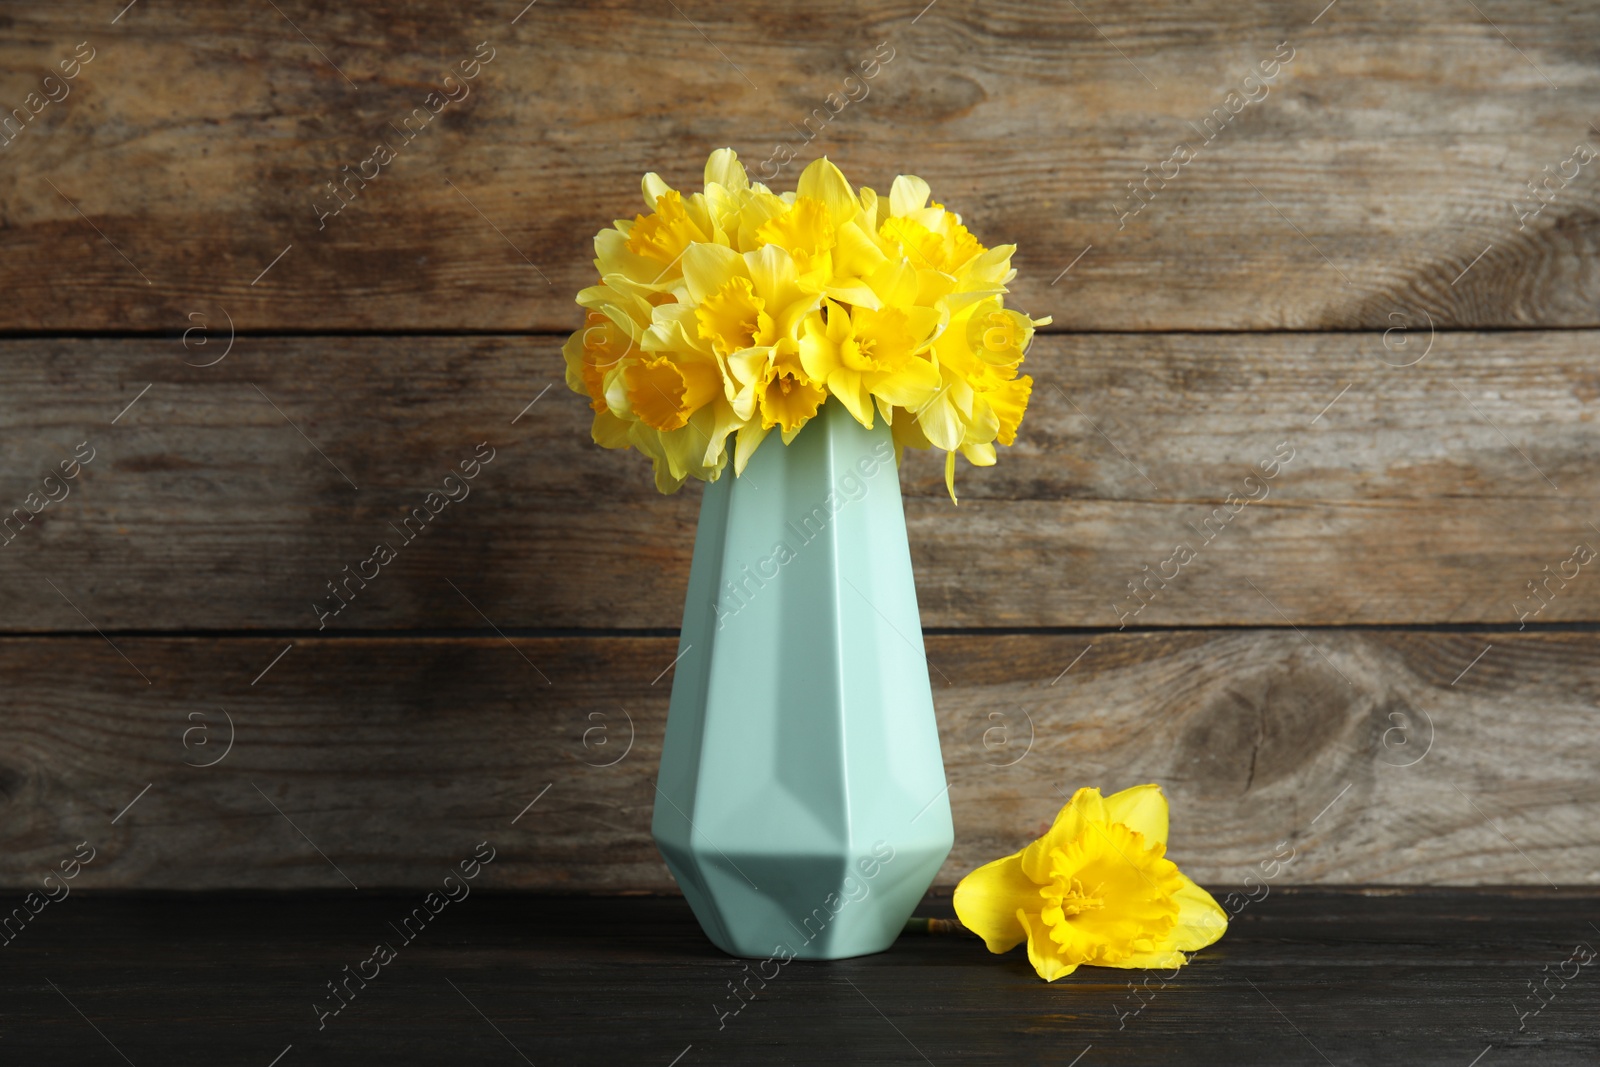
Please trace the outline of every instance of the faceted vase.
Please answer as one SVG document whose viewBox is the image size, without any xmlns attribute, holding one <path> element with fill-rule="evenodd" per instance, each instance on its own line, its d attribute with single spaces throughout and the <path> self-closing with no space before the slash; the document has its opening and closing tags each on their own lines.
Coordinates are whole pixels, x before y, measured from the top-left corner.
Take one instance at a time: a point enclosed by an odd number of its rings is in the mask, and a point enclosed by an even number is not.
<svg viewBox="0 0 1600 1067">
<path fill-rule="evenodd" d="M 653 837 L 705 932 L 718 947 L 739 957 L 836 959 L 882 951 L 891 945 L 952 847 L 953 832 L 890 431 L 880 418 L 866 430 L 834 399 L 786 447 L 775 432 L 760 446 L 741 477 L 728 470 L 704 489 L 652 822 Z"/>
</svg>

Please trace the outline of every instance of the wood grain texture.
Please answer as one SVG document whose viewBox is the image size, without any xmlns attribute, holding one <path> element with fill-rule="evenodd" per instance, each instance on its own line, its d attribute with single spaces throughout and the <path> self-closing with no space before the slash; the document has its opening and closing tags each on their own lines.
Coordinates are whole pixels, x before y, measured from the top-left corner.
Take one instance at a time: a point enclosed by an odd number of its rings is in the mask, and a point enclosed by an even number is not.
<svg viewBox="0 0 1600 1067">
<path fill-rule="evenodd" d="M 343 894 L 107 899 L 78 894 L 50 908 L 8 949 L 0 993 L 15 1013 L 5 1040 L 19 1063 L 117 1063 L 109 1042 L 132 1062 L 203 1067 L 226 1061 L 265 1064 L 292 1045 L 283 1062 L 360 1062 L 407 1067 L 456 1062 L 616 1064 L 747 1065 L 1067 1065 L 1205 1067 L 1332 1062 L 1462 1067 L 1491 1047 L 1483 1061 L 1586 1067 L 1599 1055 L 1588 970 L 1565 984 L 1552 977 L 1545 1007 L 1519 1033 L 1517 1011 L 1534 1005 L 1526 983 L 1561 973 L 1577 942 L 1594 945 L 1595 894 L 1462 891 L 1274 891 L 1178 973 L 1085 968 L 1051 985 L 1037 979 L 1020 950 L 998 958 L 967 937 L 903 937 L 886 953 L 846 961 L 769 964 L 730 959 L 710 946 L 682 900 L 525 899 L 474 892 L 403 945 L 389 926 L 419 905 L 423 895 L 386 896 Z M 331 1005 L 326 984 L 354 972 L 379 941 L 397 945 L 397 955 L 319 1030 L 312 1004 Z M 934 901 L 918 911 L 948 917 L 949 901 Z"/>
<path fill-rule="evenodd" d="M 962 506 L 945 499 L 935 458 L 915 455 L 900 472 L 960 839 L 942 882 L 1035 834 L 1073 785 L 1163 781 L 1177 808 L 1173 855 L 1204 882 L 1236 884 L 1291 843 L 1290 881 L 1594 884 L 1600 584 L 1585 553 L 1600 545 L 1595 405 L 1600 396 L 1600 161 L 1600 12 L 1591 5 L 1495 0 L 1459 5 L 1245 2 L 900 4 L 863 0 L 733 6 L 390 2 L 103 6 L 70 0 L 0 12 L 0 522 L 0 643 L 0 885 L 30 883 L 78 839 L 102 846 L 93 875 L 104 889 L 416 887 L 466 840 L 506 836 L 495 886 L 549 892 L 654 892 L 672 885 L 645 832 L 700 491 L 660 498 L 641 459 L 590 444 L 584 403 L 564 391 L 558 349 L 600 225 L 637 212 L 642 171 L 691 187 L 708 150 L 732 144 L 755 170 L 783 142 L 797 155 L 776 186 L 823 152 L 881 191 L 898 171 L 921 173 L 987 243 L 1019 242 L 1016 306 L 1056 320 L 1028 357 L 1037 390 L 1018 445 L 991 471 L 961 470 Z M 489 455 L 466 497 L 430 515 L 448 472 Z M 870 93 L 833 114 L 816 110 L 871 58 Z M 376 176 L 330 192 L 382 139 L 395 153 Z M 397 554 L 379 576 L 331 590 L 382 542 Z M 468 96 L 435 109 L 446 72 L 477 62 Z M 1258 99 L 1245 77 L 1275 58 L 1280 68 Z M 66 483 L 44 475 L 93 454 Z"/>
<path fill-rule="evenodd" d="M 937 457 L 913 453 L 901 476 L 926 627 L 1146 626 L 1484 622 L 1600 620 L 1600 578 L 1571 560 L 1577 545 L 1600 546 L 1593 332 L 1437 333 L 1429 357 L 1404 369 L 1430 338 L 1379 335 L 1089 335 L 1040 338 L 1028 358 L 1038 385 L 1018 443 L 990 470 L 961 467 L 959 508 L 945 497 Z M 327 588 L 388 541 L 399 555 L 327 625 L 333 629 L 448 628 L 677 628 L 698 509 L 698 486 L 668 498 L 654 492 L 645 459 L 591 444 L 586 403 L 564 390 L 554 341 L 516 338 L 239 339 L 226 360 L 208 369 L 183 365 L 215 358 L 194 336 L 189 351 L 179 341 L 37 340 L 0 343 L 0 415 L 8 443 L 0 515 L 10 516 L 85 439 L 96 452 L 62 501 L 50 504 L 0 551 L 1 628 L 12 631 L 315 629 L 339 602 Z M 496 452 L 461 499 L 406 541 L 400 525 L 482 441 Z M 1283 444 L 1294 456 L 1269 480 L 1258 472 Z M 1184 566 L 1172 559 L 1180 543 L 1196 556 Z"/>
<path fill-rule="evenodd" d="M 25 886 L 87 839 L 99 852 L 86 887 L 161 889 L 403 887 L 430 885 L 465 843 L 492 838 L 501 851 L 486 886 L 552 892 L 671 891 L 673 883 L 647 835 L 676 641 L 668 638 L 295 638 L 229 639 L 90 637 L 5 638 L 0 649 L 10 711 L 0 722 L 0 885 Z M 957 845 L 937 881 L 943 885 L 1037 836 L 1074 788 L 1161 782 L 1174 805 L 1170 856 L 1206 885 L 1260 887 L 1265 863 L 1278 883 L 1595 885 L 1600 876 L 1600 743 L 1592 724 L 1600 689 L 1600 635 L 1278 630 L 930 638 L 928 645 Z"/>
<path fill-rule="evenodd" d="M 1016 301 L 1068 329 L 1388 328 L 1394 311 L 1459 326 L 1598 325 L 1600 178 L 1573 158 L 1577 144 L 1600 145 L 1600 14 L 1591 5 L 1536 3 L 1342 5 L 1319 15 L 1317 2 L 1087 4 L 1079 10 L 1047 0 L 921 7 L 882 0 L 638 7 L 603 0 L 557 5 L 403 2 L 258 6 L 139 4 L 113 24 L 100 3 L 77 0 L 8 10 L 0 40 L 0 105 L 16 109 L 82 40 L 96 51 L 59 103 L 42 104 L 3 151 L 0 329 L 178 330 L 198 311 L 254 329 L 553 330 L 574 324 L 571 295 L 590 280 L 590 238 L 601 225 L 639 211 L 639 176 L 652 168 L 678 184 L 696 182 L 707 150 L 731 144 L 756 168 L 786 143 L 801 161 L 827 152 L 861 183 L 884 189 L 898 171 L 921 173 L 988 243 L 1021 242 Z M 462 101 L 446 106 L 336 217 L 319 221 L 318 198 L 359 164 L 484 40 L 495 52 Z M 827 104 L 876 52 L 893 50 L 856 104 Z M 1130 219 L 1130 183 L 1171 176 Z M 1277 54 L 1293 56 L 1264 90 L 1244 80 Z M 1539 212 L 1526 183 L 1558 174 Z M 1198 154 L 1177 170 L 1168 162 L 1181 142 Z"/>
</svg>

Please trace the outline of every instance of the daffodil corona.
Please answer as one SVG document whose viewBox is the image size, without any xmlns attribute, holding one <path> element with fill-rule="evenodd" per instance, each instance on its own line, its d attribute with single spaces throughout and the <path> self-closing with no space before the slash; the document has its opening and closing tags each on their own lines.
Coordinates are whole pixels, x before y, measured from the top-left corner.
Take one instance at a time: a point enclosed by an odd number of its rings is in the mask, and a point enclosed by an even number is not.
<svg viewBox="0 0 1600 1067">
<path fill-rule="evenodd" d="M 1164 857 L 1168 828 L 1168 804 L 1157 785 L 1142 785 L 1103 798 L 1097 788 L 1078 789 L 1045 835 L 1017 853 L 976 869 L 959 882 L 952 901 L 961 923 L 984 939 L 991 952 L 1003 953 L 1026 941 L 1030 961 L 1042 978 L 1052 982 L 1084 964 L 1125 968 L 1172 968 L 1186 963 L 1186 954 L 1218 941 L 1227 928 L 1226 914 L 1213 898 Z"/>
<path fill-rule="evenodd" d="M 606 448 L 635 448 L 652 458 L 658 489 L 673 493 L 689 478 L 716 480 L 731 459 L 736 476 L 772 429 L 786 445 L 832 396 L 869 429 L 879 417 L 891 426 L 898 459 L 906 447 L 944 449 L 946 483 L 954 500 L 955 454 L 980 467 L 995 463 L 995 444 L 1012 445 L 1031 392 L 1032 379 L 1018 373 L 1035 326 L 1047 324 L 1004 308 L 1014 246 L 984 247 L 917 177 L 897 176 L 886 200 L 869 188 L 855 189 L 826 157 L 807 165 L 794 192 L 779 194 L 750 180 L 732 149 L 720 149 L 706 163 L 703 191 L 686 197 L 652 172 L 642 180 L 647 212 L 603 230 L 594 239 L 599 283 L 578 293 L 585 321 L 564 346 L 568 386 L 591 401 L 594 440 Z"/>
</svg>

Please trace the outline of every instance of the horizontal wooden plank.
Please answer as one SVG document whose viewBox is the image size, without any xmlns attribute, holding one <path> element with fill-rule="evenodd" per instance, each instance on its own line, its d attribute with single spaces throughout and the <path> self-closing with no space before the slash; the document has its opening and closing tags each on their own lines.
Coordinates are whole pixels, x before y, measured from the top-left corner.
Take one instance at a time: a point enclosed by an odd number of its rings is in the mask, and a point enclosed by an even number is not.
<svg viewBox="0 0 1600 1067">
<path fill-rule="evenodd" d="M 238 338 L 233 353 L 210 368 L 195 335 L 191 350 L 170 341 L 38 340 L 0 343 L 0 419 L 9 448 L 0 481 L 0 516 L 25 518 L 49 490 L 59 496 L 0 548 L 0 594 L 15 608 L 0 620 L 7 630 L 475 628 L 677 628 L 697 515 L 698 487 L 661 498 L 640 455 L 605 451 L 589 442 L 587 405 L 563 387 L 556 342 L 548 338 Z M 1038 382 L 1018 443 L 990 470 L 960 469 L 961 505 L 945 496 L 937 457 L 913 453 L 901 475 L 926 627 L 1159 626 L 1600 620 L 1600 586 L 1577 546 L 1600 546 L 1595 399 L 1600 389 L 1589 331 L 1413 336 L 1436 350 L 1414 367 L 1400 335 L 1077 335 L 1040 338 L 1027 360 Z M 420 534 L 405 521 L 460 463 L 493 457 Z M 346 581 L 381 541 L 398 554 L 370 583 L 340 586 L 353 599 L 343 609 L 327 583 Z M 86 443 L 94 457 L 60 487 L 42 480 Z"/>
<path fill-rule="evenodd" d="M 572 294 L 591 279 L 591 237 L 600 226 L 639 211 L 638 181 L 646 169 L 695 187 L 708 150 L 733 145 L 759 174 L 827 152 L 861 183 L 884 190 L 897 172 L 921 173 L 988 243 L 1021 242 L 1018 303 L 1071 329 L 1387 328 L 1396 310 L 1461 326 L 1600 325 L 1594 163 L 1575 150 L 1600 143 L 1588 124 L 1600 108 L 1600 10 L 1522 0 L 1439 6 L 1221 2 L 1066 6 L 1044 0 L 919 8 L 886 0 L 679 7 L 589 1 L 516 11 L 484 0 L 452 5 L 447 19 L 421 0 L 217 8 L 140 4 L 112 23 L 99 3 L 71 0 L 10 12 L 0 37 L 0 104 L 24 121 L 6 134 L 0 329 L 183 329 L 196 311 L 251 327 L 510 330 L 569 328 Z M 478 65 L 470 83 L 443 81 L 463 63 Z M 77 77 L 43 81 L 65 61 Z M 791 187 L 798 165 L 788 166 L 774 184 Z"/>
<path fill-rule="evenodd" d="M 430 886 L 466 843 L 492 837 L 500 851 L 487 885 L 548 891 L 667 891 L 673 884 L 647 836 L 675 642 L 669 638 L 394 638 L 198 639 L 82 636 L 0 639 L 9 713 L 0 719 L 0 885 L 30 885 L 82 840 L 98 849 L 85 888 Z M 1037 835 L 1073 788 L 1161 782 L 1173 801 L 1172 857 L 1202 883 L 1235 886 L 1266 868 L 1278 883 L 1521 884 L 1595 885 L 1600 876 L 1600 741 L 1592 725 L 1600 688 L 1600 633 L 1297 632 L 1285 630 L 930 638 L 928 645 L 957 839 L 941 885 Z"/>
<path fill-rule="evenodd" d="M 975 938 L 906 935 L 884 954 L 828 963 L 732 960 L 710 945 L 683 899 L 542 898 L 476 893 L 442 907 L 436 921 L 395 933 L 424 895 L 321 894 L 280 896 L 78 897 L 48 908 L 7 949 L 0 994 L 15 1015 L 6 1036 L 9 1054 L 20 1063 L 115 1064 L 108 1040 L 130 1063 L 214 1067 L 223 1049 L 245 1062 L 331 1062 L 420 1067 L 480 1058 L 484 1063 L 746 1064 L 776 1061 L 790 1067 L 1062 1064 L 1183 1067 L 1236 1067 L 1240 1064 L 1404 1064 L 1408 1067 L 1465 1067 L 1472 1058 L 1552 1067 L 1592 1067 L 1600 1053 L 1588 983 L 1595 893 L 1519 891 L 1275 889 L 1179 971 L 1128 971 L 1087 966 L 1051 985 L 1037 979 L 1022 949 L 996 958 Z M 923 902 L 918 913 L 951 918 L 946 900 Z M 379 971 L 372 957 L 376 942 L 395 950 Z"/>
</svg>

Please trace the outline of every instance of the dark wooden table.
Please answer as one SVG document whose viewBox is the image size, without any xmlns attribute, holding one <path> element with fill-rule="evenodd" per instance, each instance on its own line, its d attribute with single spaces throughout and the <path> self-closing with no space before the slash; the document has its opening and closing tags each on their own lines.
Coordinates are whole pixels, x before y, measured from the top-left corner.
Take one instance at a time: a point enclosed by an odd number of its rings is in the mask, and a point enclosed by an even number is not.
<svg viewBox="0 0 1600 1067">
<path fill-rule="evenodd" d="M 1600 979 L 1593 966 L 1563 965 L 1578 944 L 1600 944 L 1600 894 L 1543 891 L 1276 889 L 1240 913 L 1231 932 L 1164 987 L 1153 974 L 1137 1000 L 1128 982 L 1145 974 L 1093 969 L 1048 986 L 1034 976 L 1021 952 L 994 958 L 978 942 L 957 936 L 907 936 L 885 954 L 831 964 L 791 962 L 738 1012 L 727 984 L 748 972 L 704 940 L 681 898 L 561 898 L 478 894 L 448 906 L 407 945 L 392 929 L 421 900 L 418 894 L 74 896 L 51 905 L 0 953 L 0 1062 L 7 1064 L 135 1065 L 471 1064 L 946 1064 L 1440 1064 L 1448 1067 L 1589 1064 L 1600 1061 Z M 399 951 L 320 1031 L 316 1004 L 335 1005 L 326 984 L 361 966 L 381 939 Z M 1577 977 L 1549 980 L 1544 1009 L 1518 1020 L 1533 1005 L 1527 984 L 1564 971 Z M 924 914 L 949 914 L 948 901 L 930 901 Z"/>
</svg>

